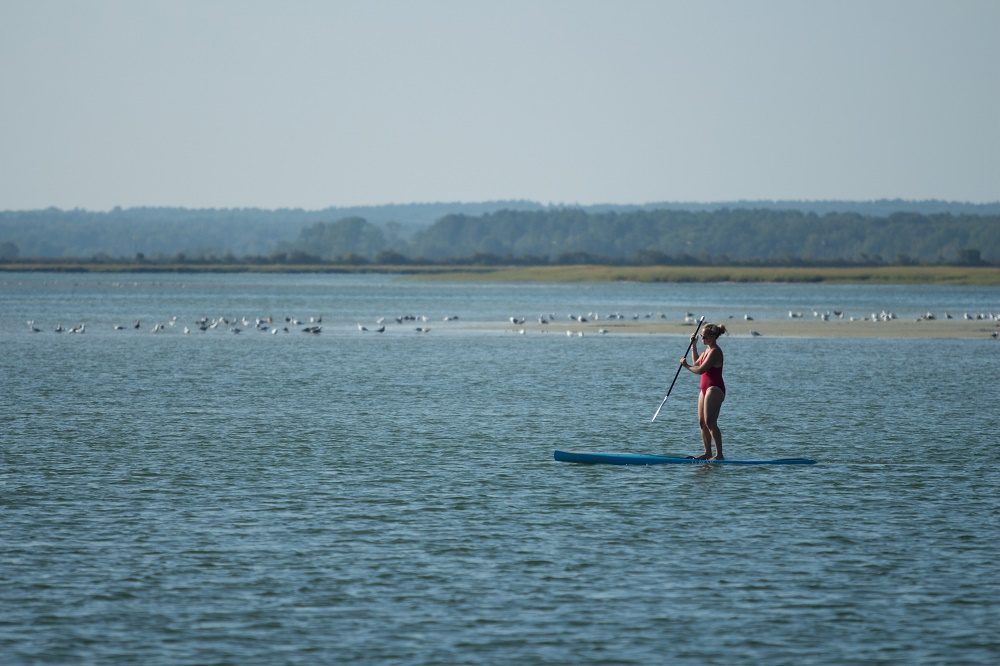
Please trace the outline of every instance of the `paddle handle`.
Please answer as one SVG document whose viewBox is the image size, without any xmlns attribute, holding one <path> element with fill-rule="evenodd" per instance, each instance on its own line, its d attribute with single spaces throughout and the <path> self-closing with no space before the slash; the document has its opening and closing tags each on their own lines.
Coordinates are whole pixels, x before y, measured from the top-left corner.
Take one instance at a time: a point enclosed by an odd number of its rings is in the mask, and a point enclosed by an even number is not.
<svg viewBox="0 0 1000 666">
<path fill-rule="evenodd" d="M 659 413 L 669 396 L 683 366 L 682 364 L 679 364 L 675 376 L 668 389 L 667 393 L 654 414 L 651 422 L 655 422 L 656 419 Z M 684 356 L 686 358 L 691 349 L 695 339 L 704 321 L 704 315 L 699 319 L 698 326 L 695 332 L 695 336 L 690 340 Z"/>
</svg>

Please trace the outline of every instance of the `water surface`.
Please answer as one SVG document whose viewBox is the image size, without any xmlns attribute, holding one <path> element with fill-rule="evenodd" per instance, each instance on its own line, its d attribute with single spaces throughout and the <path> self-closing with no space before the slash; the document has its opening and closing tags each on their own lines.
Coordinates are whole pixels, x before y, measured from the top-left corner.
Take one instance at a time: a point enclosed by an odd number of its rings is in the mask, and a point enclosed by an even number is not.
<svg viewBox="0 0 1000 666">
<path fill-rule="evenodd" d="M 821 464 L 804 467 L 577 466 L 552 461 L 553 448 L 650 453 L 698 453 L 695 377 L 683 374 L 656 423 L 649 423 L 687 343 L 683 336 L 565 336 L 466 331 L 440 320 L 502 321 L 512 314 L 652 311 L 785 316 L 793 298 L 800 308 L 987 310 L 997 294 L 977 288 L 592 285 L 430 285 L 397 281 L 391 276 L 99 276 L 3 275 L 0 417 L 0 653 L 5 663 L 241 664 L 388 663 L 992 664 L 1000 657 L 998 420 L 997 341 L 724 338 L 728 394 L 721 421 L 729 457 L 812 457 Z M 323 317 L 322 334 L 231 332 L 225 327 L 183 335 L 197 318 L 268 316 Z M 429 316 L 430 334 L 390 319 L 386 334 L 360 333 L 354 324 L 409 313 Z M 85 335 L 51 332 L 55 322 L 87 324 Z M 176 323 L 153 335 L 149 327 L 175 317 Z"/>
</svg>

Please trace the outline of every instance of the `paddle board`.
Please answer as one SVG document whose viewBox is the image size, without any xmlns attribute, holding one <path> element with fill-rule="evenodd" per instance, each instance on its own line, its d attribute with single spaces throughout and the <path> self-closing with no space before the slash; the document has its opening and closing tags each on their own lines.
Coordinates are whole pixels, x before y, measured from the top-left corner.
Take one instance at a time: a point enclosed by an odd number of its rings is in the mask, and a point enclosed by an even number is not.
<svg viewBox="0 0 1000 666">
<path fill-rule="evenodd" d="M 664 456 L 650 455 L 597 453 L 555 450 L 553 458 L 557 461 L 590 464 L 639 465 L 672 464 L 721 464 L 744 465 L 770 465 L 817 464 L 815 460 L 803 458 L 789 458 L 765 460 L 733 459 L 726 459 L 719 461 L 701 460 L 690 457 Z"/>
</svg>

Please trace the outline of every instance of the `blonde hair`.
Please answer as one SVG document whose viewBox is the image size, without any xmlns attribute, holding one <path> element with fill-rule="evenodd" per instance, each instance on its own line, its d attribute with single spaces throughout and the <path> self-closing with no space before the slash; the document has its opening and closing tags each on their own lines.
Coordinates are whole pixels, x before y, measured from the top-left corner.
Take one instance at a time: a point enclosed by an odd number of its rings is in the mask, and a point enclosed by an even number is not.
<svg viewBox="0 0 1000 666">
<path fill-rule="evenodd" d="M 726 333 L 727 331 L 725 325 L 720 325 L 711 323 L 704 326 L 704 332 L 717 338 Z"/>
</svg>

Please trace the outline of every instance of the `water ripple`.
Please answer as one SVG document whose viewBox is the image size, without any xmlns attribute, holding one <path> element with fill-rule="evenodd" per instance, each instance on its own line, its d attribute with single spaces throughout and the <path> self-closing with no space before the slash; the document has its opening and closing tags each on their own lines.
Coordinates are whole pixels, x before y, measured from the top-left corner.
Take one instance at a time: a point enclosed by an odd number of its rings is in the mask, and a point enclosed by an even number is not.
<svg viewBox="0 0 1000 666">
<path fill-rule="evenodd" d="M 472 335 L 404 337 L 306 336 L 282 341 L 244 337 L 103 337 L 11 336 L 4 339 L 0 458 L 0 651 L 6 663 L 453 663 L 792 664 L 993 663 L 999 658 L 996 543 L 1000 453 L 994 412 L 1000 390 L 986 381 L 970 400 L 966 378 L 994 376 L 1000 362 L 973 340 L 954 341 L 943 355 L 938 341 L 731 340 L 727 347 L 728 396 L 722 419 L 730 456 L 809 455 L 821 464 L 802 468 L 575 466 L 552 461 L 553 448 L 687 453 L 698 450 L 694 380 L 679 384 L 657 424 L 649 424 L 676 340 L 626 336 L 576 339 Z"/>
</svg>

